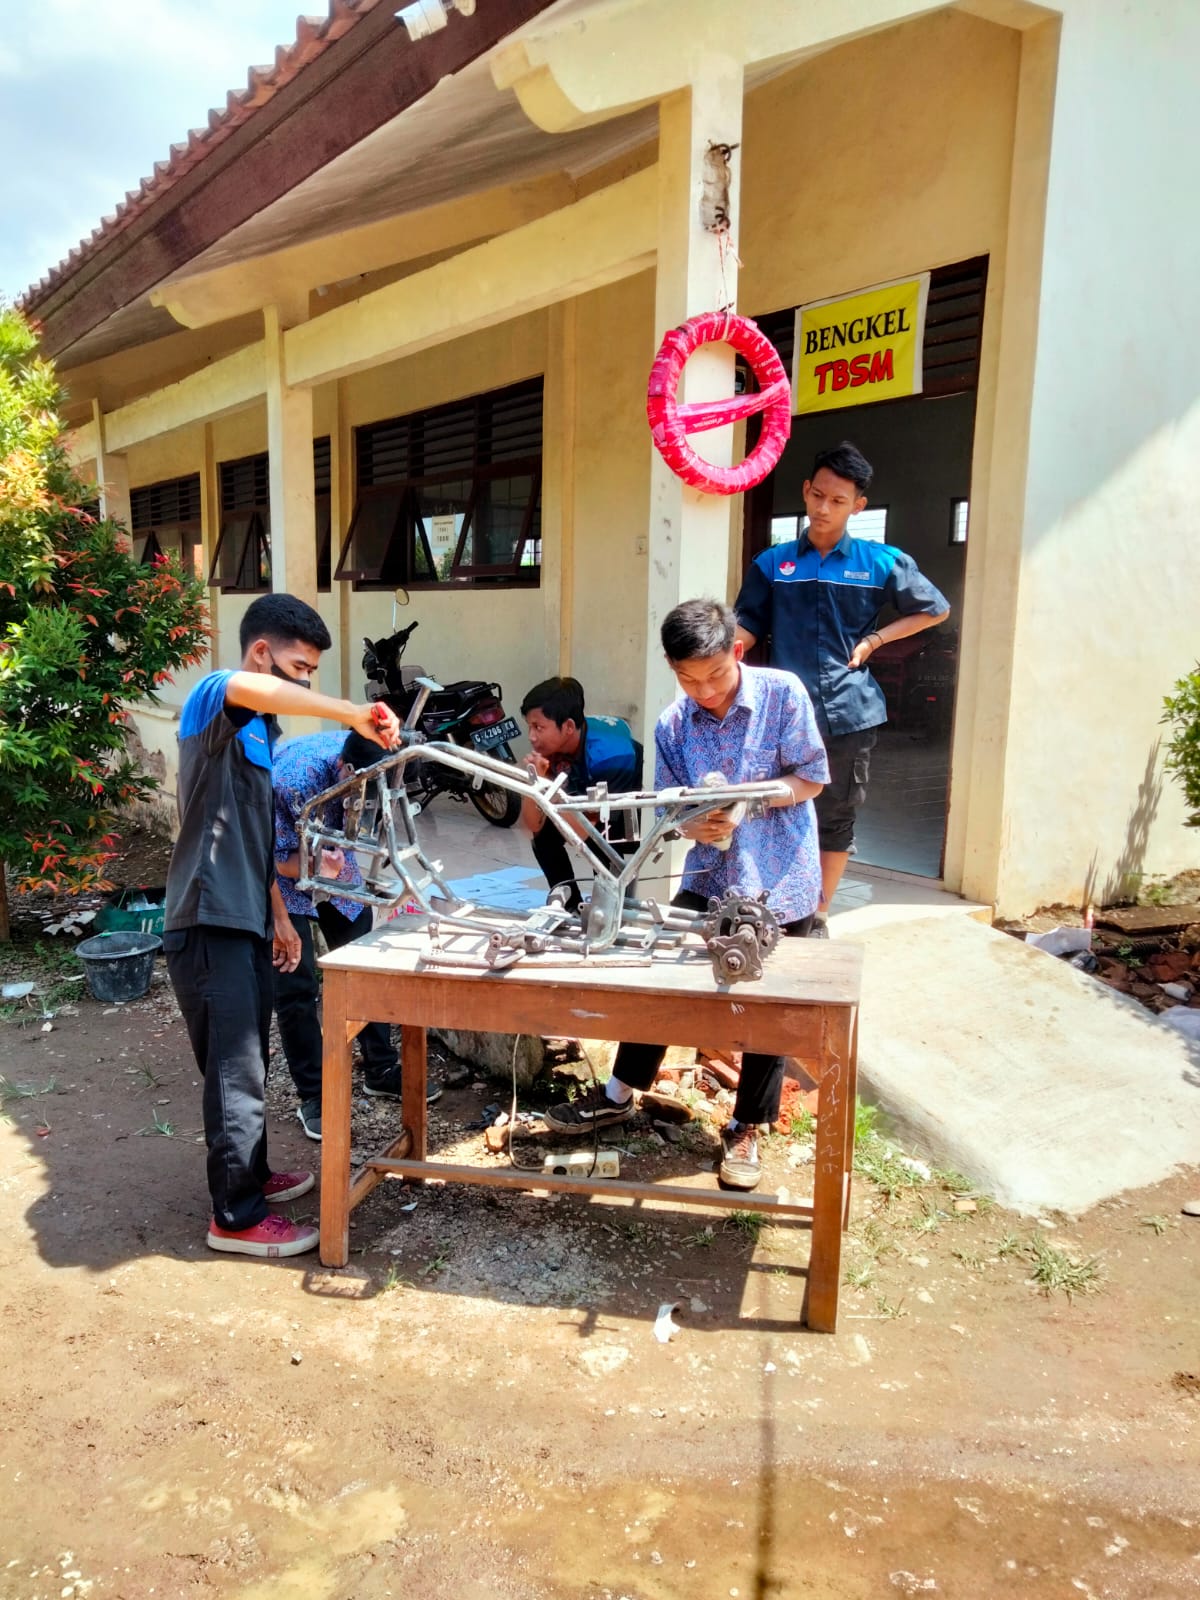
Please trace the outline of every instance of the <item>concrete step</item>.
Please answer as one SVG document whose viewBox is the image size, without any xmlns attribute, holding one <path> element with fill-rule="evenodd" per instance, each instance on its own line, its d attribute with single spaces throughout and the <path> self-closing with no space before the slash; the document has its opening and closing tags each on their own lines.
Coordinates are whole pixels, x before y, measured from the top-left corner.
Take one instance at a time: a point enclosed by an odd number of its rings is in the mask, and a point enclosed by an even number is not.
<svg viewBox="0 0 1200 1600">
<path fill-rule="evenodd" d="M 1073 967 L 967 916 L 943 916 L 881 926 L 858 935 L 866 953 L 860 1029 L 860 1095 L 881 1105 L 900 1138 L 938 1165 L 960 1171 L 1006 1206 L 1031 1214 L 1055 1209 L 1074 1215 L 1115 1194 L 1159 1182 L 1179 1166 L 1200 1164 L 1200 1051 L 1137 1004 Z"/>
</svg>

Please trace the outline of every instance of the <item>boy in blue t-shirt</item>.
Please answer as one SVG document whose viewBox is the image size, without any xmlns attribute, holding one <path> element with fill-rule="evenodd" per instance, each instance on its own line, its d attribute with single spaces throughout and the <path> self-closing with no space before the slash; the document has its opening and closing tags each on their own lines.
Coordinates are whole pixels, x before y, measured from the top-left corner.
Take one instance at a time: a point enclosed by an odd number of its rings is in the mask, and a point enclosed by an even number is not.
<svg viewBox="0 0 1200 1600">
<path fill-rule="evenodd" d="M 563 772 L 569 774 L 563 791 L 574 796 L 584 794 L 590 787 L 603 781 L 612 795 L 639 789 L 641 784 L 642 750 L 634 739 L 627 723 L 616 717 L 585 717 L 583 686 L 572 677 L 553 677 L 538 684 L 524 696 L 521 706 L 533 751 L 526 764 L 540 777 L 554 777 Z M 529 800 L 522 802 L 522 824 L 531 835 L 532 851 L 550 886 L 567 885 L 567 908 L 577 910 L 581 895 L 568 849 L 557 829 L 547 825 L 545 813 Z M 611 837 L 624 838 L 624 818 L 616 818 Z"/>
<path fill-rule="evenodd" d="M 317 1247 L 318 1231 L 269 1212 L 268 1205 L 293 1199 L 314 1187 L 311 1172 L 272 1173 L 267 1160 L 265 1089 L 275 968 L 294 970 L 301 948 L 276 884 L 272 755 L 278 732 L 277 715 L 313 715 L 342 723 L 388 749 L 399 739 L 398 722 L 389 710 L 376 722 L 376 709 L 311 691 L 311 676 L 332 639 L 315 609 L 287 594 L 269 594 L 251 603 L 240 624 L 241 668 L 210 673 L 190 692 L 181 712 L 178 796 L 180 827 L 168 869 L 163 944 L 167 967 L 203 1081 L 203 1113 L 212 1214 L 206 1241 L 215 1250 L 264 1257 L 292 1256 Z"/>
</svg>

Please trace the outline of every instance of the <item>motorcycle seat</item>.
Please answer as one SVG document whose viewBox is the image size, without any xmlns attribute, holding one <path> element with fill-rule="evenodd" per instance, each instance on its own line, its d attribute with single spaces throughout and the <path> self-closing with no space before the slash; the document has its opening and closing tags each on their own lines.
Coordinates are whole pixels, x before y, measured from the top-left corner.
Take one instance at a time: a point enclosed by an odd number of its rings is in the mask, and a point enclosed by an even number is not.
<svg viewBox="0 0 1200 1600">
<path fill-rule="evenodd" d="M 443 686 L 445 693 L 461 696 L 486 692 L 490 693 L 491 685 L 478 680 L 460 680 Z"/>
</svg>

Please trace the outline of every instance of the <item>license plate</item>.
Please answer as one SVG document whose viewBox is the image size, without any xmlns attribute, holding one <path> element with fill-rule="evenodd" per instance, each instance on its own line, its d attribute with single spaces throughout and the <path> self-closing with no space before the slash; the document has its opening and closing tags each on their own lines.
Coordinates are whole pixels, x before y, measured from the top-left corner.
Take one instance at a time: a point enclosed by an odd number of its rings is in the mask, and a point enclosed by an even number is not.
<svg viewBox="0 0 1200 1600">
<path fill-rule="evenodd" d="M 516 720 L 510 717 L 489 726 L 473 730 L 471 736 L 474 747 L 480 751 L 488 751 L 500 744 L 517 739 L 520 735 L 520 730 Z"/>
</svg>

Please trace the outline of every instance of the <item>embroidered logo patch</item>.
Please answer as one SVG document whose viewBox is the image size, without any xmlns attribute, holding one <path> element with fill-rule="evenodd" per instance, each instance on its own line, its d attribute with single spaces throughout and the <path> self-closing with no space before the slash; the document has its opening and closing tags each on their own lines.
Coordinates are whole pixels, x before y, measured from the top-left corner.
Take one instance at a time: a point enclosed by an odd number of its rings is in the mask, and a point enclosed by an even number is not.
<svg viewBox="0 0 1200 1600">
<path fill-rule="evenodd" d="M 789 561 L 780 564 L 779 571 L 782 576 L 791 576 L 796 570 L 796 563 Z"/>
</svg>

